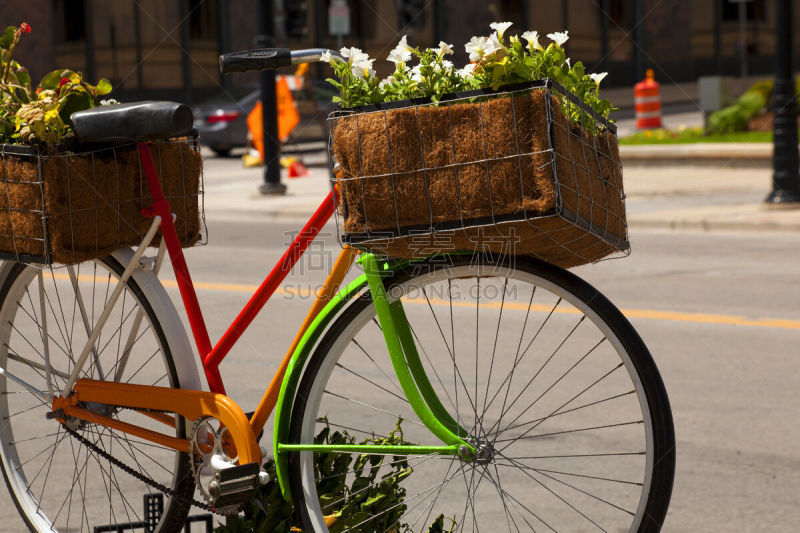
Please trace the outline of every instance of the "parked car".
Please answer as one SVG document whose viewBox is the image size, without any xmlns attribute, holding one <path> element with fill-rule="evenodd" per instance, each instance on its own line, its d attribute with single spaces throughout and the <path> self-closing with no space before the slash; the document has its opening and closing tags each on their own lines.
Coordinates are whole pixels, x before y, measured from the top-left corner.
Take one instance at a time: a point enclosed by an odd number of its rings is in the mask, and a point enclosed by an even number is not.
<svg viewBox="0 0 800 533">
<path fill-rule="evenodd" d="M 222 92 L 201 103 L 194 108 L 194 125 L 200 135 L 200 143 L 207 146 L 219 156 L 227 156 L 233 148 L 243 147 L 247 146 L 247 116 L 261 97 L 259 86 L 245 86 Z M 301 120 L 290 136 L 289 142 L 301 142 L 325 140 L 328 134 L 326 118 L 337 106 L 331 102 L 331 97 L 337 94 L 336 90 L 325 81 L 311 79 L 311 99 L 307 89 L 303 88 L 291 91 Z"/>
</svg>

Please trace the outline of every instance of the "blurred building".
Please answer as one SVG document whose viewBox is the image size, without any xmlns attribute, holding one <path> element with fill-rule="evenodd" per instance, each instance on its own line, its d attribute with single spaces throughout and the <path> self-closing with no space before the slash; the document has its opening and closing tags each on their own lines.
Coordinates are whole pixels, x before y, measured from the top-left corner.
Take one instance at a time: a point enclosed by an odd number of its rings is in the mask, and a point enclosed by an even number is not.
<svg viewBox="0 0 800 533">
<path fill-rule="evenodd" d="M 701 75 L 739 75 L 745 67 L 748 74 L 770 74 L 774 67 L 774 0 L 746 1 L 743 27 L 737 2 L 724 0 L 348 0 L 351 33 L 343 38 L 344 45 L 361 47 L 373 56 L 383 60 L 402 34 L 408 34 L 411 45 L 435 45 L 441 40 L 455 44 L 457 65 L 467 61 L 462 45 L 473 35 L 489 34 L 489 21 L 515 21 L 512 31 L 538 30 L 541 34 L 568 29 L 571 34 L 567 49 L 570 56 L 581 60 L 593 71 L 609 71 L 608 86 L 630 85 L 642 77 L 643 69 L 652 67 L 661 81 L 690 81 Z M 219 89 L 221 85 L 253 82 L 254 77 L 240 76 L 226 80 L 217 73 L 217 56 L 224 51 L 252 48 L 257 31 L 257 2 L 262 0 L 4 0 L 0 6 L 0 24 L 29 22 L 33 28 L 19 54 L 19 59 L 31 69 L 35 79 L 57 66 L 79 69 L 93 79 L 104 76 L 112 80 L 119 98 L 170 98 L 195 101 Z M 328 8 L 333 0 L 275 0 L 277 44 L 297 48 L 316 46 L 337 47 L 337 37 L 329 34 Z M 742 66 L 741 39 L 744 35 L 746 66 Z M 794 13 L 800 23 L 800 8 Z"/>
</svg>

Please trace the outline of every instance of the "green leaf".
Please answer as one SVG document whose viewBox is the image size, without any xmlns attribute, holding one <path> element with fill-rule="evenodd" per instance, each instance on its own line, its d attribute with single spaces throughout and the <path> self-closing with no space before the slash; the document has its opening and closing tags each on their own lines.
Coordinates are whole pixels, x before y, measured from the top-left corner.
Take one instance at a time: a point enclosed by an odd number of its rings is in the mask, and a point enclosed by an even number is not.
<svg viewBox="0 0 800 533">
<path fill-rule="evenodd" d="M 59 114 L 64 123 L 67 124 L 72 125 L 71 118 L 72 113 L 92 108 L 92 101 L 90 96 L 85 92 L 71 92 L 61 99 L 59 106 Z"/>
<path fill-rule="evenodd" d="M 0 48 L 8 49 L 12 43 L 15 35 L 17 31 L 17 28 L 13 26 L 8 26 L 10 27 L 6 27 L 4 31 L 0 37 Z"/>
<path fill-rule="evenodd" d="M 50 72 L 43 77 L 38 86 L 45 90 L 54 90 L 58 89 L 62 75 L 63 69 L 59 69 Z"/>
<path fill-rule="evenodd" d="M 103 78 L 99 80 L 96 86 L 96 95 L 101 96 L 105 95 L 111 92 L 113 88 L 109 80 Z"/>
</svg>

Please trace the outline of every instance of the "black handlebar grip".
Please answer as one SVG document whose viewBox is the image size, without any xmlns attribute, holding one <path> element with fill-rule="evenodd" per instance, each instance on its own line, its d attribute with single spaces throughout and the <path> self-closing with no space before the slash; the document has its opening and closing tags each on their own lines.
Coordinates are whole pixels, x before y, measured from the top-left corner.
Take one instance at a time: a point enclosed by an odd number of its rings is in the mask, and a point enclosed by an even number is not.
<svg viewBox="0 0 800 533">
<path fill-rule="evenodd" d="M 239 72 L 269 70 L 292 66 L 291 54 L 291 50 L 283 48 L 267 49 L 265 48 L 224 54 L 219 57 L 220 71 L 224 74 Z"/>
</svg>

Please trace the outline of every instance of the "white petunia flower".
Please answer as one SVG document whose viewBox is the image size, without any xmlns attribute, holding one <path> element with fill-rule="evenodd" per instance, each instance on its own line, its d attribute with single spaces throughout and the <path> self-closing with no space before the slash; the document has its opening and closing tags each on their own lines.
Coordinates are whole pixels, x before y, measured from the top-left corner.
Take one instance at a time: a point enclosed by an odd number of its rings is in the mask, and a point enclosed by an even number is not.
<svg viewBox="0 0 800 533">
<path fill-rule="evenodd" d="M 485 51 L 485 55 L 490 55 L 499 50 L 503 48 L 503 46 L 500 40 L 500 37 L 497 32 L 493 32 L 487 40 Z"/>
<path fill-rule="evenodd" d="M 569 38 L 567 29 L 563 32 L 558 32 L 547 34 L 547 37 L 553 41 L 560 48 Z"/>
<path fill-rule="evenodd" d="M 333 61 L 333 57 L 329 50 L 325 50 L 321 55 L 321 61 L 328 63 L 332 63 Z"/>
<path fill-rule="evenodd" d="M 383 89 L 388 85 L 389 85 L 394 82 L 394 79 L 391 75 L 389 78 L 383 79 L 379 82 L 379 89 Z"/>
<path fill-rule="evenodd" d="M 422 77 L 420 69 L 420 65 L 417 65 L 411 69 L 411 78 L 413 81 L 418 82 L 418 83 L 422 81 Z"/>
<path fill-rule="evenodd" d="M 434 63 L 434 70 L 437 71 L 442 71 L 446 72 L 452 70 L 454 67 L 453 63 L 449 60 L 443 59 L 441 62 L 441 67 L 438 62 Z"/>
<path fill-rule="evenodd" d="M 504 33 L 514 22 L 494 22 L 489 25 L 492 29 L 496 30 L 500 40 L 502 40 Z"/>
<path fill-rule="evenodd" d="M 602 80 L 606 77 L 608 73 L 606 72 L 602 72 L 604 73 L 598 73 L 600 74 L 594 73 L 590 74 L 590 78 L 594 81 L 598 87 L 599 89 L 599 86 Z"/>
<path fill-rule="evenodd" d="M 440 41 L 438 50 L 437 54 L 440 58 L 446 55 L 450 55 L 454 54 L 453 45 L 445 43 L 444 41 Z"/>
<path fill-rule="evenodd" d="M 340 51 L 341 55 L 346 59 L 350 65 L 364 61 L 368 60 L 369 56 L 362 51 L 361 49 L 353 47 L 349 48 L 344 47 Z"/>
<path fill-rule="evenodd" d="M 468 63 L 468 64 L 458 71 L 458 73 L 461 77 L 466 78 L 472 76 L 476 67 L 477 66 L 473 63 Z"/>
<path fill-rule="evenodd" d="M 539 42 L 539 36 L 538 31 L 527 31 L 521 35 L 528 42 L 531 49 L 543 49 Z"/>
<path fill-rule="evenodd" d="M 372 68 L 372 64 L 374 61 L 374 59 L 362 59 L 362 60 L 355 62 L 351 66 L 351 70 L 354 76 L 358 78 L 371 79 L 375 77 L 376 73 Z"/>
<path fill-rule="evenodd" d="M 483 56 L 485 52 L 485 44 L 486 38 L 473 36 L 469 42 L 465 44 L 465 50 L 469 55 L 471 61 L 475 61 L 480 60 Z"/>
<path fill-rule="evenodd" d="M 401 39 L 398 44 L 390 53 L 387 59 L 396 64 L 405 63 L 411 59 L 413 50 L 407 43 L 407 35 L 404 35 Z"/>
</svg>

